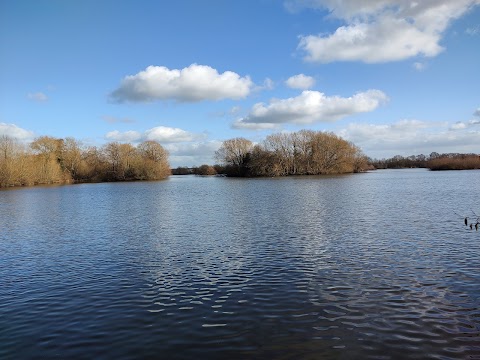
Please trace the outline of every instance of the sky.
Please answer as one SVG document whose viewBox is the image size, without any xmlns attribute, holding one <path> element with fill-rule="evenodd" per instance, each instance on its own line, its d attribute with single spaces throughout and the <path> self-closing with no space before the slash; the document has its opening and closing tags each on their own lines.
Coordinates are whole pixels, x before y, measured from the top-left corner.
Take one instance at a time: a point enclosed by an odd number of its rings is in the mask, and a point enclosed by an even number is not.
<svg viewBox="0 0 480 360">
<path fill-rule="evenodd" d="M 332 132 L 360 147 L 367 156 L 378 159 L 432 153 L 480 153 L 480 0 L 202 0 L 29 0 L 0 0 L 0 135 L 7 135 L 27 143 L 39 136 L 73 137 L 86 146 L 99 146 L 114 141 L 136 144 L 145 140 L 157 140 L 169 151 L 171 167 L 215 164 L 214 153 L 225 140 L 241 136 L 259 144 L 270 134 L 308 129 Z"/>
</svg>

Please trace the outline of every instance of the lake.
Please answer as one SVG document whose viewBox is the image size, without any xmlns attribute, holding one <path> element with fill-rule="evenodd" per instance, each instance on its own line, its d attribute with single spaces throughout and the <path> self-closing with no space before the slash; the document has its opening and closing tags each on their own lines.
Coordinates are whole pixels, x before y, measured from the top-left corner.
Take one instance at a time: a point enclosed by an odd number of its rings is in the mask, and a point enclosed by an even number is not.
<svg viewBox="0 0 480 360">
<path fill-rule="evenodd" d="M 384 170 L 355 175 L 253 179 L 237 179 L 214 177 L 174 176 L 159 182 L 110 183 L 0 190 L 0 359 L 57 358 L 98 359 L 160 358 L 171 359 L 273 359 L 480 359 L 480 232 L 465 226 L 462 215 L 480 214 L 480 170 L 435 172 L 421 169 Z"/>
</svg>

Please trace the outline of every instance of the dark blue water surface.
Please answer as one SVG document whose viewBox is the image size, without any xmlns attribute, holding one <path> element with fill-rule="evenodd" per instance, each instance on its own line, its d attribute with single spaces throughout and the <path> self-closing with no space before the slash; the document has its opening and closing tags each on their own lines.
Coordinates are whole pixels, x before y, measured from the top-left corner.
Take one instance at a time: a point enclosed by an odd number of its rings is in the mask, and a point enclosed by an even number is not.
<svg viewBox="0 0 480 360">
<path fill-rule="evenodd" d="M 0 191 L 0 359 L 56 358 L 97 359 L 155 358 L 176 359 L 252 358 L 299 359 L 399 359 L 405 358 L 480 359 L 480 232 L 465 226 L 460 215 L 480 214 L 480 171 L 436 172 L 414 169 L 329 177 L 296 177 L 276 179 L 235 179 L 211 177 L 175 176 L 160 182 L 90 184 L 54 187 L 40 187 Z"/>
</svg>

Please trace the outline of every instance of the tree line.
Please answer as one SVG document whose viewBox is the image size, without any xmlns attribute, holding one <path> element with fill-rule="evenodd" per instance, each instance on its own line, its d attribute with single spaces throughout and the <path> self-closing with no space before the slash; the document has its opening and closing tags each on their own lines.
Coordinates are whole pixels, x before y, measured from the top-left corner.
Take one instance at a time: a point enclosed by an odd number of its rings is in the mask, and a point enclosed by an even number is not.
<svg viewBox="0 0 480 360">
<path fill-rule="evenodd" d="M 423 154 L 404 157 L 400 155 L 397 155 L 391 158 L 378 160 L 379 159 L 369 159 L 368 161 L 375 169 L 388 169 L 411 168 L 428 168 L 431 170 L 455 170 L 476 169 L 480 169 L 480 157 L 478 154 L 446 153 L 440 154 L 436 152 L 432 152 L 429 156 Z"/>
<path fill-rule="evenodd" d="M 24 144 L 9 136 L 4 135 L 0 137 L 0 187 L 21 186 L 27 186 L 41 184 L 55 184 L 81 182 L 122 181 L 143 180 L 156 180 L 165 178 L 170 175 L 170 169 L 167 152 L 157 141 L 145 141 L 135 146 L 123 143 L 111 142 L 101 147 L 90 146 L 86 147 L 73 138 L 60 139 L 48 136 L 42 136 L 35 139 L 30 144 Z"/>
<path fill-rule="evenodd" d="M 172 169 L 172 175 L 190 175 L 209 176 L 213 175 L 222 174 L 223 168 L 222 166 L 218 165 L 213 165 L 203 164 L 203 165 L 196 167 L 179 167 Z"/>
<path fill-rule="evenodd" d="M 255 144 L 244 138 L 235 138 L 224 141 L 215 154 L 216 160 L 222 164 L 224 173 L 230 176 L 278 176 L 332 174 L 351 173 L 364 171 L 368 168 L 367 158 L 357 146 L 330 132 L 326 132 L 307 130 L 302 130 L 294 133 L 278 133 L 269 135 L 261 144 Z"/>
</svg>

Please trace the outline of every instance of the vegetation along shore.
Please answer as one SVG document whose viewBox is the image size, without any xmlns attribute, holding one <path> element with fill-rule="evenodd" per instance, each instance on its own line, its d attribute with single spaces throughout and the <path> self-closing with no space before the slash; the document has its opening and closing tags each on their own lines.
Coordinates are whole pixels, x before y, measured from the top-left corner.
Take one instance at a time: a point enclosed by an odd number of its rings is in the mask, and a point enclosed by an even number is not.
<svg viewBox="0 0 480 360">
<path fill-rule="evenodd" d="M 39 184 L 59 184 L 81 182 L 123 181 L 146 180 L 158 180 L 168 177 L 171 173 L 168 161 L 168 152 L 156 141 L 146 141 L 135 146 L 128 144 L 112 142 L 100 147 L 91 146 L 87 147 L 82 146 L 80 142 L 72 138 L 60 139 L 47 136 L 39 137 L 29 144 L 23 144 L 8 136 L 0 136 L 0 187 L 41 185 Z"/>
<path fill-rule="evenodd" d="M 434 152 L 427 156 L 422 154 L 405 157 L 398 155 L 388 159 L 372 159 L 363 154 L 359 147 L 332 133 L 308 130 L 302 130 L 294 133 L 279 133 L 268 135 L 263 142 L 256 144 L 246 138 L 236 138 L 225 140 L 215 154 L 218 164 L 212 165 L 205 164 L 194 168 L 179 167 L 171 170 L 168 160 L 168 152 L 157 141 L 144 141 L 135 146 L 128 143 L 110 142 L 100 147 L 92 146 L 84 146 L 77 140 L 73 138 L 60 139 L 48 136 L 40 136 L 28 144 L 22 143 L 13 138 L 4 135 L 0 136 L 0 187 L 25 186 L 45 184 L 57 184 L 91 182 L 153 180 L 166 179 L 170 174 L 183 175 L 191 174 L 202 175 L 213 175 L 220 174 L 239 177 L 310 175 L 357 173 L 369 170 L 395 168 L 427 168 L 431 170 L 451 170 L 480 169 L 480 156 L 476 154 L 460 154 L 456 153 L 440 154 Z"/>
</svg>

